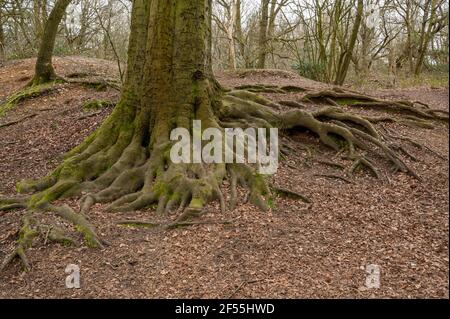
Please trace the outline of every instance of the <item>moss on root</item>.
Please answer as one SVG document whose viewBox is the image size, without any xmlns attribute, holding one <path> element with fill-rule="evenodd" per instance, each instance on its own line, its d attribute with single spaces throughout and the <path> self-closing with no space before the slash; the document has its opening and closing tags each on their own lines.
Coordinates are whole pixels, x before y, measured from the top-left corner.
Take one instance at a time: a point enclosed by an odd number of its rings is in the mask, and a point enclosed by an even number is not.
<svg viewBox="0 0 450 319">
<path fill-rule="evenodd" d="M 56 83 L 55 81 L 39 85 L 28 86 L 11 95 L 3 104 L 0 104 L 0 116 L 2 116 L 8 111 L 14 108 L 18 104 L 26 100 L 38 97 L 43 95 L 48 94 L 53 91 Z"/>
</svg>

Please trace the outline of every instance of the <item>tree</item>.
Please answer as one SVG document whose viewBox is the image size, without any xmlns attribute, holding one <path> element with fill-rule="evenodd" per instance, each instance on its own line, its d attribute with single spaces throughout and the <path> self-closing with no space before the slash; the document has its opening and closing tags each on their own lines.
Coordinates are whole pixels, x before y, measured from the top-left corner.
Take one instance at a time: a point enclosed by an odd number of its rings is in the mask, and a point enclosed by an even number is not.
<svg viewBox="0 0 450 319">
<path fill-rule="evenodd" d="M 348 71 L 359 32 L 360 27 L 363 16 L 364 4 L 364 0 L 358 0 L 357 10 L 354 24 L 350 39 L 348 45 L 345 50 L 342 54 L 339 60 L 338 67 L 335 80 L 335 84 L 339 85 L 343 85 L 347 76 Z"/>
<path fill-rule="evenodd" d="M 35 67 L 35 75 L 30 84 L 37 85 L 49 82 L 57 77 L 56 76 L 52 63 L 53 52 L 59 25 L 71 0 L 58 0 L 55 4 L 45 24 L 45 25 L 39 49 L 37 60 Z"/>
<path fill-rule="evenodd" d="M 25 181 L 18 184 L 18 191 L 25 195 L 15 198 L 0 197 L 0 210 L 27 209 L 16 248 L 6 259 L 0 270 L 18 256 L 28 268 L 25 252 L 36 236 L 43 235 L 48 239 L 68 243 L 72 239 L 55 226 L 43 225 L 34 212 L 45 211 L 71 222 L 84 237 L 87 245 L 97 247 L 104 244 L 86 218 L 93 203 L 107 203 L 110 211 L 134 211 L 157 204 L 156 214 L 174 212 L 176 217 L 163 223 L 125 222 L 133 225 L 158 226 L 170 228 L 193 224 L 191 219 L 199 215 L 210 201 L 218 200 L 222 210 L 235 208 L 237 200 L 237 185 L 248 189 L 250 202 L 264 210 L 269 208 L 268 203 L 277 194 L 310 201 L 305 197 L 292 191 L 277 188 L 263 175 L 258 174 L 254 165 L 242 164 L 173 163 L 169 155 L 172 146 L 171 133 L 176 128 L 194 129 L 193 136 L 201 133 L 193 124 L 193 120 L 202 120 L 202 128 L 223 128 L 278 127 L 287 131 L 302 128 L 315 133 L 322 143 L 338 152 L 346 152 L 346 158 L 354 162 L 351 171 L 363 165 L 380 177 L 374 163 L 362 153 L 370 152 L 369 144 L 374 144 L 381 150 L 380 154 L 398 170 L 417 176 L 382 138 L 372 122 L 384 121 L 379 118 L 362 117 L 335 107 L 340 102 L 350 100 L 380 108 L 393 108 L 421 118 L 441 118 L 431 109 L 418 110 L 406 102 L 387 102 L 339 89 L 333 91 L 309 92 L 303 101 L 331 101 L 330 107 L 310 112 L 302 109 L 300 104 L 289 112 L 278 112 L 281 106 L 249 91 L 241 90 L 224 90 L 214 78 L 211 65 L 211 0 L 135 0 L 133 4 L 127 73 L 120 101 L 110 116 L 97 131 L 69 153 L 61 164 L 45 178 L 34 181 Z M 55 206 L 54 200 L 67 197 L 80 197 L 80 208 L 78 212 L 67 206 Z M 220 187 L 225 179 L 230 181 L 230 204 L 226 203 Z M 306 89 L 289 86 L 278 88 L 278 92 L 302 91 Z M 262 91 L 275 89 L 257 86 L 252 89 Z M 412 118 L 404 119 L 413 124 Z"/>
<path fill-rule="evenodd" d="M 47 1 L 45 0 L 36 0 L 34 1 L 33 2 L 33 21 L 35 33 L 35 38 L 39 41 L 41 41 L 45 25 L 47 18 Z"/>
<path fill-rule="evenodd" d="M 214 19 L 217 25 L 226 35 L 228 42 L 228 67 L 233 70 L 236 70 L 237 66 L 236 55 L 236 45 L 235 36 L 238 19 L 238 14 L 240 14 L 240 3 L 236 0 L 227 1 L 225 0 L 219 0 L 218 5 L 223 9 L 226 20 L 225 22 L 222 22 L 220 18 L 214 15 Z"/>
<path fill-rule="evenodd" d="M 236 16 L 235 19 L 235 38 L 237 41 L 239 49 L 239 52 L 243 60 L 245 61 L 246 51 L 245 41 L 243 32 L 242 27 L 242 1 L 240 0 L 236 0 L 235 3 Z"/>
<path fill-rule="evenodd" d="M 0 1 L 0 65 L 1 65 L 5 58 L 5 53 L 4 49 L 5 45 L 5 38 L 3 24 L 3 1 Z"/>
</svg>

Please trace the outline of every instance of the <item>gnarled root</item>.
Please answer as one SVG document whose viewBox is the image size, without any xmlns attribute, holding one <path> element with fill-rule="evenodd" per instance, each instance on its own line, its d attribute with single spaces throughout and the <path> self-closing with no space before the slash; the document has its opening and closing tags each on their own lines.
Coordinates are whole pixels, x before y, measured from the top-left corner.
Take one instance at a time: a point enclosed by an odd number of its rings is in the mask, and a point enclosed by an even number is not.
<svg viewBox="0 0 450 319">
<path fill-rule="evenodd" d="M 43 224 L 36 219 L 34 213 L 28 210 L 22 220 L 23 225 L 19 232 L 19 237 L 13 252 L 7 255 L 0 266 L 0 272 L 4 270 L 14 259 L 18 258 L 21 262 L 24 270 L 27 271 L 30 269 L 30 264 L 26 255 L 26 251 L 31 247 L 36 237 L 41 236 L 44 240 L 44 244 L 46 244 L 48 240 L 65 245 L 71 245 L 75 244 L 75 240 L 66 234 L 63 230 L 56 226 Z"/>
<path fill-rule="evenodd" d="M 431 109 L 427 104 L 420 102 L 414 102 L 401 100 L 399 101 L 392 101 L 384 100 L 354 92 L 344 90 L 341 88 L 334 88 L 334 89 L 308 93 L 302 99 L 303 102 L 324 102 L 333 106 L 340 106 L 344 105 L 354 107 L 369 108 L 387 111 L 394 111 L 401 114 L 404 120 L 403 123 L 422 127 L 427 126 L 429 127 L 433 125 L 427 121 L 443 121 L 448 122 L 449 118 L 449 111 Z M 385 117 L 383 118 L 374 119 L 374 121 L 387 121 L 391 119 Z"/>
<path fill-rule="evenodd" d="M 359 115 L 346 112 L 339 108 L 335 107 L 328 107 L 315 112 L 310 112 L 299 109 L 278 113 L 270 107 L 266 105 L 259 104 L 256 97 L 252 99 L 248 93 L 245 100 L 241 98 L 242 94 L 238 94 L 232 92 L 224 98 L 224 106 L 222 110 L 222 116 L 228 119 L 228 123 L 234 119 L 240 119 L 244 117 L 247 123 L 248 127 L 256 127 L 255 123 L 258 123 L 263 120 L 273 127 L 279 127 L 285 130 L 289 130 L 303 128 L 315 133 L 323 144 L 332 148 L 337 152 L 344 148 L 347 150 L 346 158 L 356 161 L 356 168 L 362 165 L 367 167 L 373 172 L 375 176 L 380 177 L 380 175 L 373 165 L 367 159 L 363 159 L 357 150 L 367 152 L 371 152 L 388 160 L 392 164 L 394 169 L 411 175 L 419 179 L 421 178 L 410 168 L 406 164 L 384 139 L 372 123 L 367 119 Z M 376 148 L 370 148 L 369 145 L 373 145 Z M 355 168 L 349 171 L 354 172 Z"/>
<path fill-rule="evenodd" d="M 9 265 L 15 258 L 19 258 L 21 260 L 24 270 L 30 270 L 30 265 L 28 259 L 26 256 L 26 251 L 32 244 L 34 239 L 39 233 L 35 228 L 35 222 L 29 214 L 23 218 L 23 225 L 19 233 L 19 238 L 16 247 L 13 252 L 8 255 L 4 260 L 0 267 L 0 271 L 3 271 L 5 267 Z"/>
<path fill-rule="evenodd" d="M 41 96 L 48 95 L 55 91 L 63 85 L 76 84 L 82 85 L 99 90 L 97 91 L 103 90 L 109 87 L 119 91 L 122 86 L 113 80 L 100 78 L 79 79 L 75 79 L 56 77 L 48 82 L 41 83 L 38 81 L 32 80 L 27 85 L 11 95 L 3 101 L 0 101 L 0 117 L 6 113 L 9 110 L 13 108 L 18 104 L 24 101 L 37 98 Z M 55 84 L 62 84 L 58 86 Z"/>
</svg>

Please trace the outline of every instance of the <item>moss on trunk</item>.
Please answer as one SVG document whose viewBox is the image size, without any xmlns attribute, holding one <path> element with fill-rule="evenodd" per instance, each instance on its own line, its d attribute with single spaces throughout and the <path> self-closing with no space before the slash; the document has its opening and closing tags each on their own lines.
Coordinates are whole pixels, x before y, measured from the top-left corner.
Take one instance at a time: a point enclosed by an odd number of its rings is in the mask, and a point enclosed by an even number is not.
<svg viewBox="0 0 450 319">
<path fill-rule="evenodd" d="M 52 63 L 53 52 L 59 25 L 71 0 L 57 0 L 46 22 L 38 53 L 37 61 L 35 67 L 35 74 L 31 84 L 37 85 L 49 82 L 57 77 L 56 76 Z"/>
</svg>

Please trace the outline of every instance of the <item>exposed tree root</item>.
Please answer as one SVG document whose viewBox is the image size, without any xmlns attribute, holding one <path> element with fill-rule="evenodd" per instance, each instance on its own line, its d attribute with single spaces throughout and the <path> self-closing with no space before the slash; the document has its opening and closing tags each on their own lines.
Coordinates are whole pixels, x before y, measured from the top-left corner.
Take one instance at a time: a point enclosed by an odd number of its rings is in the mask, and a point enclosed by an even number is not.
<svg viewBox="0 0 450 319">
<path fill-rule="evenodd" d="M 120 84 L 115 81 L 110 79 L 98 78 L 64 78 L 63 81 L 72 84 L 76 84 L 83 85 L 90 88 L 94 88 L 95 90 L 100 91 L 107 89 L 108 87 L 118 91 L 122 90 L 121 89 L 121 84 Z"/>
<path fill-rule="evenodd" d="M 116 105 L 114 102 L 106 100 L 93 100 L 86 102 L 83 106 L 83 110 L 87 112 L 94 111 L 102 110 L 106 108 L 111 108 L 115 106 Z"/>
<path fill-rule="evenodd" d="M 75 244 L 75 240 L 69 236 L 61 229 L 56 226 L 43 224 L 37 221 L 34 215 L 31 211 L 27 211 L 22 220 L 23 225 L 19 233 L 19 238 L 13 251 L 5 258 L 0 266 L 0 272 L 4 270 L 13 260 L 17 258 L 20 260 L 24 270 L 27 271 L 31 268 L 30 264 L 26 255 L 26 251 L 31 247 L 36 237 L 41 236 L 44 240 L 44 244 L 46 244 L 48 240 L 65 245 L 71 245 Z"/>
<path fill-rule="evenodd" d="M 27 197 L 10 198 L 6 197 L 0 196 L 0 211 L 8 211 L 18 209 L 26 208 L 27 206 Z"/>
<path fill-rule="evenodd" d="M 6 111 L 10 110 L 14 107 L 19 103 L 29 99 L 37 98 L 37 97 L 49 94 L 56 89 L 54 81 L 50 83 L 33 86 L 28 87 L 28 86 L 22 89 L 8 97 L 6 101 L 0 103 L 0 116 L 4 115 Z"/>
<path fill-rule="evenodd" d="M 303 104 L 295 101 L 280 101 L 279 104 L 282 105 L 287 106 L 293 108 L 305 109 L 307 107 Z"/>
<path fill-rule="evenodd" d="M 155 228 L 159 227 L 163 229 L 168 230 L 185 227 L 200 225 L 205 225 L 228 224 L 232 224 L 234 220 L 211 220 L 189 221 L 171 221 L 158 223 L 150 221 L 130 220 L 120 221 L 117 224 L 120 226 L 140 228 Z"/>
<path fill-rule="evenodd" d="M 282 86 L 282 87 L 267 85 L 258 84 L 256 85 L 245 85 L 239 86 L 234 89 L 239 90 L 245 90 L 254 93 L 269 93 L 284 94 L 291 93 L 304 92 L 308 90 L 306 89 L 301 87 L 289 85 L 290 86 Z"/>
<path fill-rule="evenodd" d="M 23 218 L 23 225 L 19 233 L 19 238 L 17 242 L 17 245 L 13 252 L 8 255 L 4 260 L 0 267 L 0 271 L 2 271 L 16 258 L 20 259 L 24 270 L 30 270 L 30 264 L 26 255 L 26 250 L 31 246 L 34 239 L 39 233 L 34 227 L 35 222 L 29 214 Z"/>
<path fill-rule="evenodd" d="M 395 111 L 403 114 L 413 116 L 409 118 L 413 122 L 419 120 L 439 120 L 447 122 L 449 118 L 449 114 L 448 111 L 432 109 L 424 103 L 420 102 L 402 101 L 404 100 L 394 101 L 382 100 L 374 97 L 344 90 L 340 88 L 333 88 L 335 89 L 309 93 L 303 97 L 303 102 L 325 102 L 330 105 L 337 106 L 346 105 L 346 106 L 370 108 L 387 111 Z"/>
<path fill-rule="evenodd" d="M 89 114 L 84 114 L 78 117 L 77 120 L 81 120 L 86 119 L 92 117 L 93 117 L 102 113 L 102 111 L 94 111 L 96 112 L 87 113 Z"/>
<path fill-rule="evenodd" d="M 112 212 L 128 212 L 154 207 L 158 216 L 174 215 L 171 222 L 159 223 L 155 222 L 125 221 L 120 224 L 129 226 L 174 228 L 213 222 L 195 220 L 204 213 L 207 204 L 215 200 L 219 201 L 221 210 L 234 209 L 237 203 L 238 187 L 246 188 L 248 201 L 263 210 L 268 210 L 275 194 L 301 200 L 310 204 L 310 199 L 299 193 L 272 185 L 266 177 L 257 173 L 257 166 L 246 164 L 172 164 L 170 157 L 171 142 L 169 137 L 172 126 L 166 125 L 152 127 L 151 134 L 145 133 L 148 127 L 140 124 L 139 118 L 121 101 L 100 129 L 67 155 L 65 161 L 45 178 L 35 181 L 24 181 L 17 186 L 20 193 L 31 193 L 29 197 L 14 199 L 0 198 L 0 210 L 24 208 L 31 212 L 18 245 L 18 249 L 12 258 L 19 256 L 25 264 L 22 252 L 30 245 L 30 238 L 36 237 L 35 229 L 39 234 L 46 233 L 45 238 L 55 237 L 52 228 L 30 226 L 35 211 L 52 213 L 71 223 L 84 238 L 89 247 L 103 247 L 105 243 L 96 233 L 95 229 L 87 220 L 91 207 L 97 203 L 108 204 L 107 209 Z M 320 142 L 353 163 L 347 172 L 350 177 L 359 168 L 368 169 L 375 177 L 382 178 L 382 174 L 370 158 L 377 157 L 391 164 L 394 170 L 409 174 L 416 178 L 421 179 L 401 158 L 406 154 L 375 127 L 376 120 L 347 112 L 336 106 L 326 107 L 313 112 L 295 107 L 290 111 L 280 112 L 280 105 L 249 91 L 237 90 L 220 94 L 217 100 L 196 101 L 196 118 L 202 120 L 204 127 L 215 127 L 222 130 L 226 127 L 252 128 L 257 127 L 276 127 L 284 130 L 306 130 L 318 137 Z M 52 201 L 68 197 L 80 197 L 80 208 L 77 212 L 67 206 L 53 206 Z M 333 94 L 309 94 L 308 100 L 327 97 L 340 104 L 343 92 L 329 91 Z M 441 120 L 433 113 L 425 109 L 413 114 L 429 120 Z M 228 204 L 220 188 L 224 180 L 229 180 L 230 198 Z M 338 179 L 348 183 L 353 183 L 348 177 L 321 173 L 321 177 Z M 412 106 L 399 102 L 397 110 L 409 113 Z M 192 118 L 183 118 L 177 125 L 189 127 Z M 345 93 L 346 98 L 351 97 L 360 100 L 364 97 L 351 93 Z M 287 143 L 285 150 L 295 149 Z M 235 152 L 235 149 L 226 148 L 227 152 Z M 367 97 L 364 101 L 372 102 Z"/>
<path fill-rule="evenodd" d="M 112 80 L 102 79 L 104 78 L 88 79 L 68 79 L 59 77 L 49 82 L 37 84 L 32 81 L 22 88 L 10 96 L 4 101 L 0 101 L 0 117 L 3 115 L 9 110 L 13 108 L 20 103 L 27 100 L 50 94 L 59 88 L 55 84 L 75 84 L 84 85 L 90 88 L 100 91 L 110 87 L 120 92 L 121 86 Z M 102 101 L 102 106 L 111 106 L 111 102 Z"/>
<path fill-rule="evenodd" d="M 373 174 L 376 178 L 381 179 L 381 174 L 377 169 L 373 163 L 371 161 L 364 157 L 360 157 L 355 160 L 353 164 L 348 171 L 349 175 L 354 175 L 357 169 L 361 167 L 365 167 L 369 169 Z"/>
<path fill-rule="evenodd" d="M 390 139 L 393 141 L 405 141 L 409 143 L 415 147 L 421 150 L 425 150 L 442 160 L 446 161 L 449 159 L 448 158 L 440 154 L 426 145 L 423 144 L 409 137 L 401 136 L 396 134 L 387 128 L 383 126 L 382 127 L 386 133 L 384 134 L 386 139 Z M 412 158 L 416 158 L 414 156 L 408 155 Z M 398 148 L 398 144 L 396 144 L 397 146 Z M 404 149 L 403 145 L 402 148 Z"/>
</svg>

